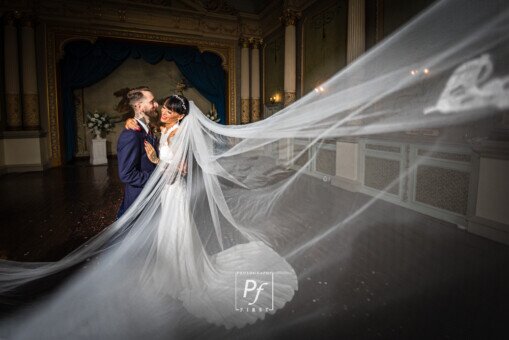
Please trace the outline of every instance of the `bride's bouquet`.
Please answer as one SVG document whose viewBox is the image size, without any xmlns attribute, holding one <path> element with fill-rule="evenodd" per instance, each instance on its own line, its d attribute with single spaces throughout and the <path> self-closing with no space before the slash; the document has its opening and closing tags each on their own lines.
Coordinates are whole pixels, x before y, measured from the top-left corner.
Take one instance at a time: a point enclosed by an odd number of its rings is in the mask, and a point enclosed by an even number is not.
<svg viewBox="0 0 509 340">
<path fill-rule="evenodd" d="M 95 110 L 95 113 L 87 112 L 87 121 L 86 125 L 92 134 L 99 135 L 103 132 L 107 134 L 113 129 L 115 125 L 112 121 L 110 116 L 104 112 Z"/>
</svg>

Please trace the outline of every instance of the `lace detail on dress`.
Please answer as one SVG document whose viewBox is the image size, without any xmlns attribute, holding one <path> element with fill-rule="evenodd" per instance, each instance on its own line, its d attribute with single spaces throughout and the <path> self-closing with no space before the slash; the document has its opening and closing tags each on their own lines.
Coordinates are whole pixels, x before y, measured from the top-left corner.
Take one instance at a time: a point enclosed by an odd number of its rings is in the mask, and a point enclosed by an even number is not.
<svg viewBox="0 0 509 340">
<path fill-rule="evenodd" d="M 171 142 L 169 140 L 169 136 L 174 130 L 178 129 L 179 125 L 175 123 L 175 125 L 165 131 L 161 136 L 159 146 L 159 158 L 164 161 L 166 162 L 170 162 L 174 155 L 171 151 L 170 146 Z"/>
</svg>

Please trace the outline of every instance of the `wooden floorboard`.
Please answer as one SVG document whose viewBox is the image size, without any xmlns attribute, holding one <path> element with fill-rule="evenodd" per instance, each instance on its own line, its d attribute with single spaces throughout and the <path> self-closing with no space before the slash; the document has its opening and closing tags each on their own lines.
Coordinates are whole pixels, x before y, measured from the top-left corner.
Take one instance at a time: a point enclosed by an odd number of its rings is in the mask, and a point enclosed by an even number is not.
<svg viewBox="0 0 509 340">
<path fill-rule="evenodd" d="M 342 229 L 325 239 L 292 264 L 299 276 L 299 289 L 294 298 L 284 309 L 246 329 L 229 333 L 229 337 L 255 338 L 278 339 L 502 339 L 509 334 L 506 327 L 509 316 L 509 247 L 468 233 L 454 226 L 380 200 Z M 5 259 L 25 261 L 46 261 L 60 258 L 114 221 L 122 196 L 122 187 L 117 175 L 116 163 L 112 160 L 108 166 L 91 166 L 84 162 L 39 173 L 10 174 L 0 177 L 0 256 Z M 342 199 L 353 203 L 351 209 L 362 206 L 370 197 L 341 191 Z M 185 338 L 201 337 L 190 329 Z M 309 273 L 309 267 L 318 269 Z M 262 331 L 271 328 L 271 334 Z"/>
<path fill-rule="evenodd" d="M 0 180 L 0 258 L 21 261 L 51 261 L 59 259 L 113 222 L 122 198 L 122 185 L 118 178 L 115 160 L 110 160 L 109 166 L 92 166 L 85 161 L 80 161 L 72 165 L 46 170 L 48 171 L 3 175 Z"/>
</svg>

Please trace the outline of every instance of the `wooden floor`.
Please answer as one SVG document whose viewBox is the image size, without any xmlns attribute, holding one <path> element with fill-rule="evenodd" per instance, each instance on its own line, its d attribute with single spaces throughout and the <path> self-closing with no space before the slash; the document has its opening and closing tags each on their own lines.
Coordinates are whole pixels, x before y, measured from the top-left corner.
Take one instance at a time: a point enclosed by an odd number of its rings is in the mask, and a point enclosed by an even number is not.
<svg viewBox="0 0 509 340">
<path fill-rule="evenodd" d="M 113 222 L 122 198 L 122 185 L 118 178 L 115 160 L 110 160 L 109 166 L 92 166 L 86 161 L 78 161 L 73 165 L 50 169 L 44 172 L 10 174 L 0 177 L 0 258 L 21 261 L 52 261 L 60 258 Z"/>
<path fill-rule="evenodd" d="M 321 247 L 327 249 L 335 249 L 341 258 L 327 265 L 327 258 L 315 250 L 293 264 L 300 279 L 299 289 L 294 298 L 284 309 L 245 329 L 226 334 L 224 338 L 305 339 L 504 339 L 509 337 L 509 247 L 465 232 L 453 226 L 389 203 L 380 201 L 336 235 L 328 239 Z M 56 260 L 112 222 L 120 204 L 122 189 L 116 173 L 116 163 L 111 161 L 109 166 L 93 167 L 84 162 L 39 173 L 11 174 L 0 177 L 0 254 L 2 258 L 26 261 Z M 318 271 L 306 272 L 312 263 L 323 263 Z M 356 194 L 356 204 L 361 205 L 370 198 Z M 204 338 L 191 329 L 185 338 Z M 352 195 L 343 191 L 340 195 Z"/>
</svg>

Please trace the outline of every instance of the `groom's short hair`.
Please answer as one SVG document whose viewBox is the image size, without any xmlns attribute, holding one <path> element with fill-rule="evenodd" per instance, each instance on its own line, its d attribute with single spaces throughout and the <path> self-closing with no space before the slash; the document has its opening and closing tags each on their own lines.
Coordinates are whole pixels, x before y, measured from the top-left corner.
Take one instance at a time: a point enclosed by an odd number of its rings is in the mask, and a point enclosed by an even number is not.
<svg viewBox="0 0 509 340">
<path fill-rule="evenodd" d="M 145 86 L 138 86 L 140 87 L 133 88 L 128 92 L 126 96 L 128 100 L 130 106 L 133 107 L 140 99 L 144 97 L 143 91 L 151 91 L 149 87 Z"/>
</svg>

